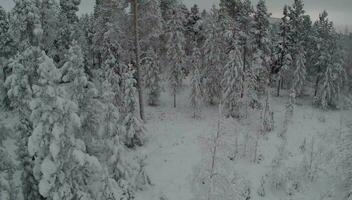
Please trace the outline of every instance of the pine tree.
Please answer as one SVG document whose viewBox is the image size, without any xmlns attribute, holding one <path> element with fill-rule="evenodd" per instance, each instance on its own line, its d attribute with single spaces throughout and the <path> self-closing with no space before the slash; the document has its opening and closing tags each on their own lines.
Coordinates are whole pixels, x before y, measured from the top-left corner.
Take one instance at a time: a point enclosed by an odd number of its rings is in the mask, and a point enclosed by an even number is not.
<svg viewBox="0 0 352 200">
<path fill-rule="evenodd" d="M 39 48 L 33 47 L 28 47 L 28 48 L 11 60 L 10 59 L 9 68 L 11 70 L 11 74 L 7 77 L 5 82 L 5 86 L 7 90 L 7 96 L 9 97 L 12 107 L 19 111 L 20 115 L 29 111 L 28 104 L 32 97 L 33 93 L 33 86 L 38 80 L 38 75 L 37 71 L 38 65 L 37 59 L 40 57 L 41 53 Z"/>
<path fill-rule="evenodd" d="M 187 55 L 191 54 L 194 47 L 194 45 L 198 47 L 201 43 L 202 35 L 202 20 L 199 11 L 198 5 L 196 3 L 195 5 L 191 7 L 191 9 L 190 13 L 187 17 L 185 24 L 185 35 L 186 41 L 185 50 Z"/>
<path fill-rule="evenodd" d="M 74 39 L 77 39 L 77 36 L 74 34 L 78 32 L 78 26 L 77 24 L 79 20 L 77 14 L 76 16 L 76 12 L 80 9 L 78 7 L 81 1 L 79 0 L 60 0 L 59 4 L 60 6 L 59 18 L 58 21 L 60 28 L 56 41 L 57 55 L 56 54 L 57 60 L 60 66 L 65 62 L 64 57 L 65 59 L 65 55 L 71 44 Z"/>
<path fill-rule="evenodd" d="M 52 60 L 43 53 L 38 70 L 40 77 L 40 81 L 34 88 L 36 96 L 31 103 L 32 114 L 31 119 L 34 129 L 28 143 L 28 150 L 31 156 L 35 157 L 34 175 L 39 182 L 39 191 L 42 196 L 49 199 L 70 199 L 75 198 L 94 199 L 90 188 L 92 183 L 99 180 L 99 174 L 102 170 L 99 161 L 95 158 L 85 153 L 85 145 L 81 140 L 77 140 L 74 135 L 75 130 L 80 127 L 80 121 L 77 112 L 78 108 L 73 102 L 62 97 L 62 89 L 58 87 L 56 83 L 61 77 L 60 71 L 57 69 Z"/>
<path fill-rule="evenodd" d="M 300 46 L 304 45 L 303 44 L 304 38 L 303 32 L 304 34 L 303 25 L 305 9 L 304 11 L 304 5 L 302 0 L 294 0 L 293 6 L 289 7 L 289 14 L 288 14 L 290 19 L 289 22 L 290 27 L 289 36 L 290 52 L 293 57 L 293 63 L 297 62 L 296 61 L 296 56 L 298 56 Z"/>
<path fill-rule="evenodd" d="M 10 28 L 9 32 L 15 40 L 16 46 L 18 46 L 18 49 L 23 50 L 30 45 L 38 46 L 41 37 L 43 32 L 43 30 L 41 26 L 39 10 L 34 1 L 30 0 L 22 0 L 20 1 L 16 1 L 14 7 L 11 12 L 10 24 Z"/>
<path fill-rule="evenodd" d="M 42 0 L 36 2 L 38 7 L 41 26 L 43 30 L 42 36 L 40 42 L 40 47 L 49 55 L 54 55 L 58 52 L 55 52 L 55 46 L 54 42 L 57 37 L 58 29 L 58 24 L 59 6 L 56 0 Z"/>
<path fill-rule="evenodd" d="M 33 126 L 30 120 L 29 121 L 29 116 L 20 116 L 20 122 L 16 126 L 16 131 L 18 135 L 17 142 L 18 150 L 17 148 L 18 159 L 20 162 L 19 168 L 23 170 L 21 174 L 21 189 L 24 200 L 39 199 L 45 199 L 40 195 L 38 186 L 38 182 L 35 178 L 33 172 L 34 163 L 33 161 L 33 157 L 29 155 L 28 150 L 28 140 L 33 130 Z"/>
<path fill-rule="evenodd" d="M 134 71 L 125 67 L 124 71 L 122 75 L 123 94 L 124 94 L 123 100 L 122 113 L 122 119 L 123 119 L 122 123 L 125 129 L 122 134 L 123 134 L 122 139 L 125 144 L 128 148 L 133 148 L 137 146 L 142 146 L 144 142 L 144 131 L 145 133 L 144 127 L 138 113 L 137 107 L 136 92 L 137 92 L 135 87 L 136 81 L 133 76 Z"/>
<path fill-rule="evenodd" d="M 263 110 L 262 111 L 261 120 L 262 118 L 262 126 L 261 131 L 265 133 L 265 132 L 269 132 L 273 130 L 274 128 L 274 114 L 271 108 L 270 101 L 270 92 L 268 88 L 266 90 L 266 97 Z"/>
<path fill-rule="evenodd" d="M 270 63 L 271 50 L 270 37 L 270 24 L 269 19 L 271 14 L 267 12 L 267 8 L 265 4 L 265 0 L 260 0 L 257 5 L 257 9 L 254 13 L 254 34 L 253 32 L 254 42 L 253 47 L 256 52 L 256 53 L 260 59 L 261 69 L 260 71 L 265 74 L 268 74 L 270 71 L 269 67 Z"/>
<path fill-rule="evenodd" d="M 224 110 L 228 113 L 224 113 L 229 117 L 233 117 L 238 118 L 241 116 L 240 110 L 240 106 L 242 91 L 242 85 L 244 81 L 242 60 L 239 52 L 237 49 L 231 52 L 231 59 L 227 65 L 225 67 L 225 71 L 222 86 L 223 84 L 223 98 Z"/>
<path fill-rule="evenodd" d="M 85 100 L 85 88 L 86 88 L 88 84 L 88 80 L 84 70 L 84 60 L 81 48 L 80 47 L 77 43 L 76 41 L 73 41 L 69 50 L 66 56 L 66 61 L 60 70 L 61 70 L 62 77 L 62 81 L 66 83 L 69 83 L 70 90 L 70 94 L 69 94 L 71 98 L 81 109 L 83 105 Z"/>
<path fill-rule="evenodd" d="M 144 66 L 145 72 L 145 87 L 147 91 L 148 95 L 148 101 L 149 105 L 154 106 L 155 106 L 159 105 L 160 101 L 160 96 L 162 88 L 161 87 L 161 71 L 159 62 L 156 54 L 154 50 L 150 48 L 149 49 L 146 54 L 146 57 L 141 61 L 145 62 Z"/>
<path fill-rule="evenodd" d="M 193 72 L 192 74 L 191 87 L 191 93 L 190 97 L 191 105 L 193 109 L 194 110 L 193 115 L 194 118 L 198 118 L 201 117 L 201 110 L 202 94 L 203 93 L 202 91 L 200 73 L 197 67 L 196 67 Z"/>
<path fill-rule="evenodd" d="M 15 124 L 15 129 L 18 135 L 17 142 L 20 165 L 19 167 L 23 170 L 21 174 L 22 186 L 22 192 L 25 199 L 41 199 L 37 185 L 38 183 L 33 174 L 33 165 L 32 156 L 29 155 L 28 150 L 28 138 L 33 130 L 33 126 L 30 120 L 30 102 L 34 94 L 32 86 L 38 82 L 38 75 L 37 71 L 38 67 L 38 59 L 41 54 L 39 49 L 34 47 L 28 47 L 25 51 L 18 55 L 10 61 L 9 66 L 11 73 L 7 78 L 5 84 L 7 91 L 7 95 L 10 101 L 10 105 L 18 115 L 19 121 Z"/>
<path fill-rule="evenodd" d="M 213 7 L 209 18 L 207 18 L 205 23 L 207 26 L 205 27 L 207 35 L 204 44 L 202 48 L 204 53 L 206 56 L 204 62 L 205 68 L 202 75 L 206 78 L 205 83 L 205 89 L 204 93 L 206 101 L 212 104 L 221 99 L 221 93 L 222 89 L 221 84 L 221 78 L 223 73 L 223 66 L 226 64 L 227 58 L 224 41 L 225 40 L 224 35 L 222 28 L 220 24 L 219 15 L 219 11 Z"/>
<path fill-rule="evenodd" d="M 292 90 L 296 92 L 295 93 L 297 96 L 302 94 L 302 93 L 306 79 L 307 74 L 306 69 L 306 65 L 305 52 L 302 46 L 300 49 L 299 55 L 297 56 L 296 57 L 296 61 L 295 65 L 296 69 L 294 72 L 294 77 L 293 81 Z"/>
<path fill-rule="evenodd" d="M 337 48 L 336 51 L 333 55 L 333 59 L 329 64 L 326 69 L 323 79 L 321 87 L 319 96 L 320 104 L 323 109 L 327 109 L 329 107 L 333 107 L 337 108 L 341 105 L 339 105 L 339 100 L 341 97 L 341 92 L 345 78 L 345 70 L 343 67 L 343 62 L 341 58 L 341 52 Z"/>
<path fill-rule="evenodd" d="M 148 0 L 144 2 L 139 3 L 142 4 L 139 6 L 140 14 L 139 20 L 141 21 L 140 26 L 140 30 L 144 30 L 140 32 L 140 43 L 141 49 L 142 51 L 146 51 L 151 47 L 155 50 L 159 50 L 160 41 L 160 37 L 162 33 L 163 20 L 161 11 L 160 0 Z"/>
<path fill-rule="evenodd" d="M 168 46 L 167 57 L 170 63 L 169 78 L 169 82 L 171 90 L 171 94 L 173 95 L 174 101 L 174 107 L 176 107 L 176 95 L 178 91 L 181 86 L 184 75 L 183 73 L 185 60 L 184 59 L 185 55 L 184 46 L 184 38 L 183 31 L 182 18 L 179 10 L 174 10 L 171 18 L 168 22 L 167 27 L 168 25 Z"/>
<path fill-rule="evenodd" d="M 14 48 L 13 39 L 9 32 L 10 26 L 10 20 L 8 16 L 8 14 L 0 5 L 0 64 L 3 66 L 5 66 L 5 60 L 3 59 L 8 59 L 9 57 L 10 56 L 14 54 Z M 4 78 L 6 78 L 6 74 L 4 74 Z M 2 70 L 4 71 L 5 69 L 3 68 Z"/>
<path fill-rule="evenodd" d="M 0 158 L 1 156 L 0 165 L 0 194 L 0 198 L 6 200 L 15 200 L 19 198 L 18 192 L 19 192 L 14 183 L 15 183 L 15 175 L 14 177 L 17 167 L 15 163 L 14 163 L 9 151 L 7 150 L 5 146 L 5 142 L 10 136 L 13 133 L 2 125 L 0 127 L 1 136 L 0 137 Z"/>
<path fill-rule="evenodd" d="M 344 137 L 341 144 L 339 148 L 340 152 L 339 153 L 339 157 L 340 165 L 342 169 L 342 174 L 345 197 L 350 197 L 352 193 L 352 186 L 351 188 L 352 182 L 352 171 L 350 167 L 352 164 L 352 159 L 351 155 L 352 149 L 352 136 L 351 132 L 348 132 Z"/>
<path fill-rule="evenodd" d="M 288 10 L 288 6 L 285 6 L 283 10 L 283 17 L 281 18 L 279 36 L 279 41 L 277 45 L 277 63 L 273 67 L 271 70 L 272 75 L 273 74 L 277 73 L 278 74 L 277 79 L 278 79 L 277 92 L 277 96 L 280 96 L 280 90 L 285 80 L 289 80 L 288 73 L 290 71 L 290 67 L 292 63 L 292 57 L 289 51 L 290 46 L 289 41 L 289 33 L 290 29 L 289 22 Z"/>
<path fill-rule="evenodd" d="M 317 97 L 322 80 L 325 74 L 324 74 L 334 54 L 336 43 L 335 30 L 332 22 L 328 20 L 328 13 L 324 10 L 319 16 L 319 20 L 314 23 L 314 28 L 316 32 L 316 45 L 315 50 L 316 56 L 315 54 L 316 61 L 314 66 L 314 70 L 311 72 L 316 76 L 314 96 Z"/>
</svg>

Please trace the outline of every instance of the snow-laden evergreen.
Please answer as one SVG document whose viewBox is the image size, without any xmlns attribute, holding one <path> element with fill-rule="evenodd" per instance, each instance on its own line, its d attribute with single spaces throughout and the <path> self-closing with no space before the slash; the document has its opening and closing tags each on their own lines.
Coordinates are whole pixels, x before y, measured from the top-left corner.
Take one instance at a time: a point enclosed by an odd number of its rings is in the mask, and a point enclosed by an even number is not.
<svg viewBox="0 0 352 200">
<path fill-rule="evenodd" d="M 184 69 L 185 57 L 184 44 L 185 40 L 183 32 L 183 27 L 182 23 L 183 23 L 181 14 L 179 10 L 174 10 L 171 18 L 167 23 L 168 30 L 168 34 L 167 51 L 167 55 L 169 66 L 169 71 L 168 73 L 170 89 L 174 99 L 174 107 L 178 106 L 177 105 L 177 101 L 176 97 L 177 93 L 182 85 L 182 82 L 184 78 Z"/>
<path fill-rule="evenodd" d="M 137 92 L 135 87 L 136 81 L 133 76 L 135 71 L 126 66 L 125 65 L 121 80 L 122 78 L 123 91 L 122 89 L 124 95 L 122 103 L 122 124 L 124 129 L 122 132 L 122 139 L 125 145 L 130 148 L 134 148 L 137 146 L 142 146 L 144 143 L 144 137 L 145 131 L 144 126 L 142 121 L 139 117 L 138 113 L 136 93 Z"/>
<path fill-rule="evenodd" d="M 296 57 L 296 61 L 295 66 L 296 68 L 294 72 L 294 75 L 292 89 L 295 93 L 297 96 L 301 95 L 304 89 L 304 87 L 306 79 L 307 74 L 306 69 L 306 65 L 305 52 L 303 48 L 301 46 L 298 57 L 297 55 Z"/>
<path fill-rule="evenodd" d="M 62 81 L 69 84 L 70 94 L 69 94 L 72 100 L 80 107 L 84 104 L 85 98 L 85 89 L 88 83 L 88 80 L 84 70 L 84 66 L 83 65 L 84 59 L 81 48 L 80 47 L 77 43 L 76 41 L 73 41 L 68 52 L 66 56 L 66 60 L 67 60 L 64 64 L 60 69 L 62 76 Z"/>
<path fill-rule="evenodd" d="M 207 36 L 206 34 L 206 39 L 203 46 L 203 50 L 205 55 L 204 67 L 205 67 L 203 74 L 205 80 L 204 93 L 204 97 L 207 102 L 211 104 L 214 104 L 221 99 L 221 93 L 222 89 L 221 84 L 221 77 L 223 73 L 223 67 L 226 62 L 226 57 L 224 46 L 224 33 L 222 33 L 221 27 L 219 23 L 219 11 L 213 7 L 210 16 L 205 21 L 209 24 L 206 28 Z"/>
<path fill-rule="evenodd" d="M 193 109 L 193 116 L 194 118 L 198 118 L 201 117 L 201 109 L 203 98 L 203 93 L 202 89 L 201 78 L 200 73 L 198 68 L 197 67 L 193 70 L 192 74 L 191 85 L 191 90 L 190 99 L 191 105 Z"/>
<path fill-rule="evenodd" d="M 99 176 L 93 176 L 102 170 L 100 164 L 96 158 L 85 153 L 86 147 L 82 141 L 76 139 L 74 134 L 76 129 L 80 127 L 81 123 L 77 114 L 78 108 L 75 103 L 63 97 L 62 89 L 57 86 L 57 82 L 59 81 L 61 74 L 54 64 L 52 60 L 43 53 L 38 70 L 39 78 L 38 84 L 34 86 L 35 96 L 31 103 L 32 114 L 31 119 L 34 128 L 28 143 L 28 150 L 31 156 L 35 158 L 35 163 L 33 171 L 35 177 L 39 182 L 39 192 L 43 197 L 51 199 L 71 199 L 76 196 L 80 198 L 89 199 L 93 199 L 90 186 L 83 183 L 93 183 L 99 179 Z"/>
<path fill-rule="evenodd" d="M 283 10 L 283 16 L 281 19 L 280 23 L 280 27 L 278 35 L 279 39 L 278 41 L 276 53 L 276 65 L 272 68 L 271 73 L 277 73 L 277 96 L 280 96 L 280 91 L 286 81 L 290 80 L 289 74 L 292 70 L 290 72 L 292 61 L 292 57 L 289 50 L 289 33 L 290 29 L 289 22 L 288 10 L 288 6 L 285 6 Z"/>
<path fill-rule="evenodd" d="M 159 61 L 157 56 L 154 50 L 150 48 L 149 48 L 146 54 L 145 58 L 143 58 L 142 62 L 144 62 L 144 65 L 143 65 L 145 73 L 145 87 L 147 91 L 148 97 L 148 104 L 152 106 L 156 106 L 160 104 L 160 97 L 162 90 L 161 81 L 161 70 Z"/>
<path fill-rule="evenodd" d="M 42 26 L 41 26 L 39 9 L 33 0 L 22 0 L 20 1 L 16 1 L 14 7 L 11 12 L 11 18 L 10 29 L 9 31 L 16 43 L 18 49 L 23 50 L 29 45 L 38 45 L 43 32 Z"/>
<path fill-rule="evenodd" d="M 222 86 L 223 84 L 223 95 L 222 95 L 225 115 L 229 117 L 239 118 L 242 114 L 240 110 L 241 107 L 242 91 L 243 90 L 242 85 L 244 84 L 243 75 L 244 74 L 241 56 L 238 50 L 236 49 L 231 52 L 231 57 L 229 63 L 225 67 L 225 73 L 224 71 Z"/>
<path fill-rule="evenodd" d="M 270 35 L 270 26 L 269 19 L 271 14 L 267 12 L 267 6 L 266 8 L 265 0 L 260 0 L 257 5 L 256 7 L 256 11 L 254 13 L 254 31 L 253 36 L 255 41 L 254 42 L 254 48 L 260 56 L 261 60 L 261 64 L 265 71 L 268 71 L 270 62 L 271 51 L 271 47 L 269 33 Z"/>
</svg>

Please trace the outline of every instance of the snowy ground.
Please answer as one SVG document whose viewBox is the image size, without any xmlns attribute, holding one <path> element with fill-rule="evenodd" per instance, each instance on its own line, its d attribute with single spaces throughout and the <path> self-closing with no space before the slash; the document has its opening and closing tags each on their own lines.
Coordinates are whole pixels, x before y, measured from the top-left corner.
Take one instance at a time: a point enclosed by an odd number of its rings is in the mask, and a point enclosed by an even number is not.
<svg viewBox="0 0 352 200">
<path fill-rule="evenodd" d="M 196 168 L 208 154 L 201 139 L 215 135 L 218 116 L 218 112 L 216 107 L 203 106 L 201 119 L 192 119 L 192 111 L 188 98 L 189 93 L 187 88 L 178 95 L 178 104 L 176 109 L 172 107 L 172 100 L 169 94 L 163 94 L 160 107 L 147 107 L 147 140 L 146 147 L 142 149 L 147 156 L 147 171 L 154 185 L 149 190 L 137 193 L 137 200 L 153 200 L 166 198 L 170 200 L 189 200 L 195 197 L 192 188 L 192 182 Z M 305 140 L 309 145 L 312 140 L 317 144 L 312 148 L 318 152 L 317 148 L 322 148 L 326 151 L 335 148 L 335 143 L 328 137 L 332 134 L 342 133 L 347 130 L 345 125 L 349 123 L 351 115 L 348 111 L 341 112 L 337 111 L 323 112 L 313 107 L 310 102 L 303 99 L 297 101 L 292 120 L 288 127 L 286 149 L 288 149 L 286 165 L 292 167 L 299 165 L 302 159 L 302 154 L 299 148 Z M 282 126 L 287 98 L 286 94 L 284 97 L 275 97 L 271 98 L 275 119 L 275 130 L 264 137 L 259 137 L 257 154 L 263 157 L 262 161 L 258 163 L 250 162 L 251 158 L 226 161 L 231 164 L 231 170 L 245 177 L 250 182 L 252 189 L 252 199 L 280 200 L 285 198 L 280 194 L 267 191 L 265 197 L 258 196 L 256 192 L 260 184 L 260 180 L 270 171 L 273 159 L 278 153 L 278 147 L 282 142 L 277 133 L 282 130 Z M 237 135 L 249 134 L 255 138 L 259 131 L 258 125 L 259 113 L 255 113 L 246 120 L 241 121 L 226 119 L 223 124 L 223 131 L 227 133 L 226 139 L 232 144 Z M 328 187 L 326 176 L 321 176 L 318 180 L 308 185 L 301 193 L 293 195 L 292 199 L 318 200 Z M 332 160 L 327 159 L 322 161 L 316 152 L 316 157 L 329 174 L 329 166 Z M 229 156 L 235 149 L 234 145 L 229 145 L 226 150 Z"/>
</svg>

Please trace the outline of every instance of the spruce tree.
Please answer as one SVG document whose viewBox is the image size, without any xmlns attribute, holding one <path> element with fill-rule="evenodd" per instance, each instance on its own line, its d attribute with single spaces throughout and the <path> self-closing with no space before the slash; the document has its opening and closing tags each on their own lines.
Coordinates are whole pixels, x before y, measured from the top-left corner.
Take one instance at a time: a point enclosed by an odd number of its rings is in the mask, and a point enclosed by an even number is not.
<svg viewBox="0 0 352 200">
<path fill-rule="evenodd" d="M 335 30 L 331 21 L 328 20 L 328 12 L 324 11 L 319 15 L 319 19 L 314 23 L 314 28 L 316 32 L 316 38 L 315 55 L 316 61 L 314 66 L 314 70 L 311 71 L 315 77 L 315 85 L 314 96 L 317 97 L 322 80 L 325 74 L 324 74 L 329 64 L 332 59 L 332 54 L 333 56 L 336 49 L 336 43 Z"/>
<path fill-rule="evenodd" d="M 73 40 L 78 38 L 74 34 L 78 32 L 78 27 L 77 25 L 78 21 L 78 17 L 76 13 L 79 9 L 80 0 L 60 0 L 59 5 L 60 5 L 59 20 L 60 31 L 59 32 L 56 40 L 57 56 L 56 54 L 57 60 L 60 66 L 65 62 L 64 58 L 66 53 L 70 46 Z"/>
<path fill-rule="evenodd" d="M 200 73 L 197 67 L 193 70 L 191 82 L 191 93 L 190 97 L 191 105 L 193 109 L 193 118 L 197 118 L 201 117 L 201 110 L 202 94 L 202 87 Z"/>
<path fill-rule="evenodd" d="M 156 106 L 159 105 L 160 101 L 160 96 L 162 88 L 161 87 L 161 71 L 160 66 L 157 55 L 153 49 L 149 48 L 149 49 L 146 54 L 146 56 L 142 61 L 144 62 L 145 76 L 145 87 L 147 91 L 148 97 L 148 104 L 152 106 Z"/>
<path fill-rule="evenodd" d="M 276 63 L 271 70 L 272 75 L 273 74 L 277 73 L 277 80 L 277 96 L 280 96 L 280 92 L 281 88 L 284 84 L 285 80 L 287 81 L 289 78 L 289 72 L 291 67 L 292 61 L 292 57 L 289 50 L 290 46 L 289 41 L 289 31 L 290 31 L 288 11 L 288 6 L 285 6 L 283 10 L 283 17 L 281 18 L 279 35 L 279 41 L 276 48 L 277 48 L 276 57 L 277 55 L 277 61 Z"/>
<path fill-rule="evenodd" d="M 199 11 L 198 5 L 196 4 L 190 8 L 190 13 L 187 18 L 185 24 L 185 35 L 186 41 L 185 50 L 187 55 L 191 54 L 194 47 L 194 45 L 198 47 L 201 42 L 202 36 L 202 20 Z"/>
<path fill-rule="evenodd" d="M 140 43 L 141 49 L 142 51 L 146 51 L 151 47 L 155 50 L 159 50 L 160 41 L 160 37 L 163 31 L 162 29 L 163 23 L 162 15 L 161 11 L 160 0 L 148 0 L 140 3 L 139 9 L 140 15 L 139 20 L 141 21 L 140 26 L 140 30 L 144 30 L 140 32 Z M 158 53 L 158 51 L 155 52 Z"/>
<path fill-rule="evenodd" d="M 85 153 L 86 148 L 83 142 L 75 138 L 74 133 L 80 126 L 80 121 L 77 114 L 78 108 L 75 103 L 61 96 L 62 89 L 58 87 L 56 83 L 58 82 L 61 76 L 60 71 L 57 69 L 52 60 L 43 53 L 38 70 L 40 77 L 38 84 L 34 88 L 36 96 L 31 103 L 32 114 L 31 119 L 34 129 L 29 139 L 28 146 L 28 150 L 31 156 L 35 158 L 35 163 L 33 171 L 36 179 L 39 180 L 39 191 L 42 196 L 49 199 L 70 199 L 75 198 L 94 199 L 92 191 L 91 184 L 99 180 L 98 174 L 102 171 L 99 161 L 95 158 Z"/>
<path fill-rule="evenodd" d="M 302 0 L 294 0 L 293 6 L 289 7 L 289 14 L 288 14 L 290 19 L 289 22 L 290 27 L 289 36 L 290 52 L 293 58 L 293 63 L 297 62 L 296 61 L 296 56 L 298 56 L 300 46 L 304 45 L 302 44 L 304 40 L 304 25 L 303 27 L 304 15 L 305 11 L 304 8 L 304 4 Z"/>
<path fill-rule="evenodd" d="M 39 13 L 40 21 L 43 31 L 42 36 L 40 42 L 40 47 L 49 55 L 54 55 L 58 52 L 55 52 L 55 42 L 54 42 L 57 37 L 58 29 L 58 24 L 59 6 L 56 0 L 41 0 L 41 1 L 37 1 L 37 6 L 39 10 Z"/>
<path fill-rule="evenodd" d="M 12 35 L 16 45 L 21 52 L 26 48 L 31 45 L 38 46 L 43 32 L 41 25 L 39 8 L 37 6 L 34 1 L 30 0 L 22 0 L 20 1 L 16 1 L 13 9 L 11 10 L 10 27 L 9 33 Z"/>
<path fill-rule="evenodd" d="M 185 41 L 183 33 L 183 23 L 180 11 L 178 10 L 174 10 L 171 19 L 167 22 L 168 30 L 168 39 L 169 37 L 168 44 L 167 57 L 169 61 L 170 65 L 169 74 L 169 81 L 171 92 L 173 96 L 174 101 L 173 103 L 175 108 L 177 103 L 176 96 L 178 91 L 181 86 L 184 75 L 183 73 L 184 69 L 184 64 L 185 60 L 184 59 L 185 55 L 184 46 L 184 41 Z"/>
<path fill-rule="evenodd" d="M 62 80 L 64 83 L 68 83 L 70 89 L 69 94 L 71 98 L 79 107 L 81 109 L 83 105 L 85 100 L 85 88 L 86 88 L 88 84 L 88 80 L 84 70 L 84 60 L 81 48 L 80 47 L 77 43 L 76 41 L 73 41 L 68 52 L 66 56 L 66 61 L 60 70 L 62 75 Z"/>
<path fill-rule="evenodd" d="M 38 75 L 37 71 L 38 67 L 38 60 L 40 57 L 41 53 L 39 49 L 35 47 L 28 47 L 25 51 L 18 55 L 10 61 L 9 66 L 11 73 L 6 79 L 5 86 L 7 90 L 7 94 L 11 106 L 17 114 L 19 119 L 15 126 L 15 130 L 18 136 L 17 140 L 20 165 L 19 167 L 23 170 L 21 174 L 21 180 L 22 192 L 25 199 L 41 199 L 37 185 L 39 184 L 34 177 L 32 156 L 29 155 L 28 150 L 28 139 L 33 129 L 33 125 L 30 119 L 30 103 L 34 94 L 33 87 L 38 81 Z"/>
<path fill-rule="evenodd" d="M 145 130 L 141 120 L 139 117 L 137 104 L 136 93 L 137 92 L 135 87 L 136 81 L 133 76 L 134 71 L 126 66 L 122 75 L 123 94 L 124 94 L 122 105 L 122 123 L 125 129 L 122 134 L 122 139 L 125 145 L 129 148 L 134 148 L 137 146 L 142 146 L 144 142 L 144 134 Z"/>
<path fill-rule="evenodd" d="M 305 83 L 307 74 L 306 69 L 306 65 L 305 52 L 303 48 L 301 46 L 298 57 L 297 55 L 296 57 L 296 61 L 295 66 L 296 70 L 294 72 L 294 76 L 293 81 L 292 90 L 295 91 L 296 96 L 297 96 L 301 95 L 304 88 Z"/>
<path fill-rule="evenodd" d="M 271 50 L 270 31 L 270 26 L 269 19 L 271 14 L 267 12 L 267 8 L 265 4 L 265 0 L 260 0 L 257 5 L 256 8 L 257 8 L 255 12 L 254 13 L 254 34 L 253 32 L 254 41 L 253 48 L 260 60 L 260 64 L 262 69 L 260 71 L 268 76 L 268 74 L 270 71 L 269 67 L 270 63 Z"/>
<path fill-rule="evenodd" d="M 244 77 L 243 73 L 244 74 L 241 56 L 238 50 L 236 48 L 235 50 L 231 52 L 231 57 L 229 62 L 225 67 L 225 72 L 223 76 L 223 100 L 224 110 L 227 112 L 224 114 L 228 117 L 232 117 L 237 118 L 241 117 L 240 109 L 241 103 L 241 97 L 243 89 L 242 86 L 244 81 L 243 77 Z"/>
<path fill-rule="evenodd" d="M 329 107 L 338 108 L 339 108 L 339 100 L 341 97 L 341 91 L 343 87 L 343 84 L 345 80 L 345 69 L 343 68 L 343 64 L 342 55 L 341 51 L 337 48 L 335 53 L 332 55 L 333 57 L 326 69 L 322 82 L 321 89 L 320 88 L 319 98 L 320 104 L 323 109 L 328 109 Z"/>
<path fill-rule="evenodd" d="M 213 104 L 217 101 L 221 99 L 221 93 L 222 89 L 221 84 L 221 78 L 223 73 L 223 66 L 226 64 L 227 58 L 224 41 L 225 40 L 223 31 L 221 25 L 220 26 L 219 11 L 213 7 L 211 11 L 210 17 L 205 21 L 206 26 L 205 27 L 207 35 L 206 34 L 206 39 L 202 48 L 205 55 L 204 65 L 205 68 L 203 72 L 201 72 L 205 78 L 204 97 L 208 103 Z"/>
</svg>

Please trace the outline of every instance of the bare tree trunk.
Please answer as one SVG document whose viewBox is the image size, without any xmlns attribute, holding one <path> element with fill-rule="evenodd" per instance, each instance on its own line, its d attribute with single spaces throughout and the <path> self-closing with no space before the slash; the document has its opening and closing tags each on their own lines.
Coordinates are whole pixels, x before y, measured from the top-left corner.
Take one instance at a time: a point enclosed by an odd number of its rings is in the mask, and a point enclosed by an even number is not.
<svg viewBox="0 0 352 200">
<path fill-rule="evenodd" d="M 219 107 L 219 116 L 217 126 L 217 131 L 216 136 L 215 136 L 213 145 L 214 145 L 212 150 L 211 161 L 210 177 L 210 184 L 208 194 L 208 200 L 212 200 L 211 195 L 211 194 L 213 190 L 213 186 L 212 188 L 213 182 L 213 177 L 215 174 L 215 170 L 216 158 L 218 143 L 221 136 L 221 125 L 222 109 L 222 105 L 220 102 Z"/>
<path fill-rule="evenodd" d="M 174 103 L 174 107 L 175 109 L 177 105 L 176 104 L 176 92 L 175 90 L 173 95 Z"/>
<path fill-rule="evenodd" d="M 140 62 L 139 51 L 140 51 L 139 47 L 139 43 L 138 24 L 138 0 L 133 0 L 133 4 L 134 20 L 134 30 L 135 36 L 134 40 L 135 44 L 135 62 L 137 77 L 137 86 L 139 101 L 139 105 L 140 117 L 143 121 L 145 120 L 144 113 L 144 104 L 143 95 L 142 82 L 140 68 Z"/>
<path fill-rule="evenodd" d="M 281 81 L 281 79 L 279 79 L 277 87 L 277 97 L 280 97 Z"/>
<path fill-rule="evenodd" d="M 320 76 L 318 75 L 316 79 L 315 88 L 314 97 L 316 97 L 318 92 L 318 87 L 320 80 Z"/>
<path fill-rule="evenodd" d="M 247 52 L 246 45 L 244 45 L 243 50 L 243 74 L 242 76 L 243 80 L 241 84 L 242 84 L 241 87 L 241 98 L 245 97 L 244 96 L 244 83 L 245 79 L 246 63 L 246 56 Z"/>
</svg>

